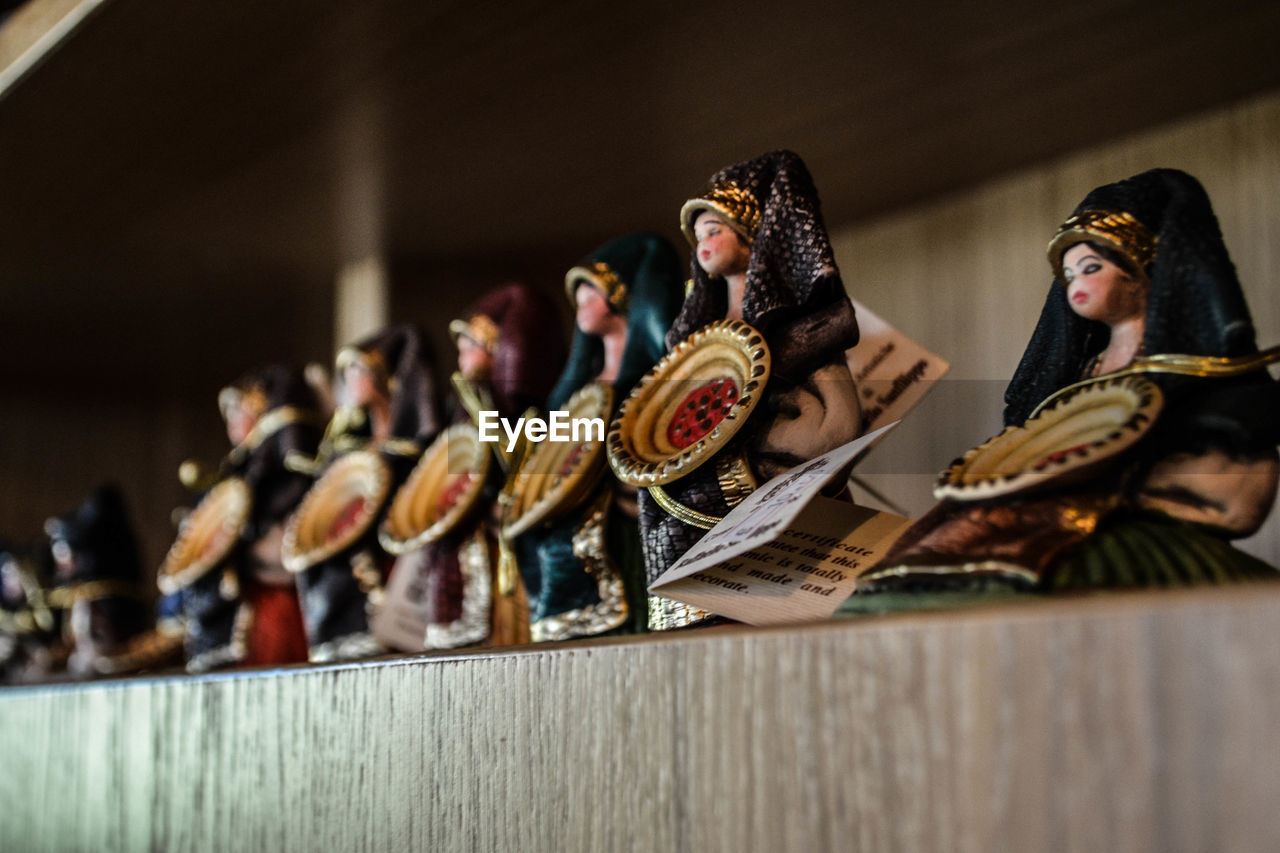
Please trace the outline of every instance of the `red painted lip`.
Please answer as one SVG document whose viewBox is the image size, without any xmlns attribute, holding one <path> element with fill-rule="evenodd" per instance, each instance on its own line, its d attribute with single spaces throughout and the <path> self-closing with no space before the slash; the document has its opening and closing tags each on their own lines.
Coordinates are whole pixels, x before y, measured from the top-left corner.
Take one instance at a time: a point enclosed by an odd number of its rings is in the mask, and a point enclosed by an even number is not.
<svg viewBox="0 0 1280 853">
<path fill-rule="evenodd" d="M 712 253 L 708 250 L 704 250 L 698 253 L 701 260 L 708 260 Z"/>
<path fill-rule="evenodd" d="M 1088 294 L 1083 291 L 1078 291 L 1071 296 L 1071 301 L 1075 303 L 1081 303 L 1088 300 Z"/>
</svg>

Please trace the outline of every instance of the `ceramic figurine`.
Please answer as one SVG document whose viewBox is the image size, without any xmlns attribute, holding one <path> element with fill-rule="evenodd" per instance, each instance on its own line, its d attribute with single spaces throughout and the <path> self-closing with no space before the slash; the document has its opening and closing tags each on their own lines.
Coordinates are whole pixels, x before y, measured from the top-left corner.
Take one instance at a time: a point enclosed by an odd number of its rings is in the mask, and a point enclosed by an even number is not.
<svg viewBox="0 0 1280 853">
<path fill-rule="evenodd" d="M 97 488 L 76 510 L 49 519 L 44 527 L 50 538 L 54 567 L 54 587 L 45 595 L 48 605 L 64 611 L 64 627 L 71 649 L 67 664 L 68 673 L 76 677 L 94 677 L 114 673 L 108 659 L 124 650 L 132 639 L 148 630 L 152 622 L 144 598 L 141 566 L 137 545 L 120 492 L 114 485 Z"/>
<path fill-rule="evenodd" d="M 545 400 L 564 358 L 558 317 L 547 298 L 527 285 L 514 282 L 488 293 L 448 328 L 458 348 L 458 371 L 453 375 L 455 422 L 427 451 L 395 498 L 379 537 L 385 547 L 400 554 L 394 571 L 413 573 L 418 624 L 426 623 L 421 648 L 454 648 L 472 644 L 507 645 L 528 641 L 527 606 L 513 556 L 495 534 L 495 500 L 500 489 L 520 464 L 523 448 L 508 449 L 506 441 L 480 443 L 477 423 L 483 411 L 514 421 Z"/>
<path fill-rule="evenodd" d="M 184 632 L 187 670 L 197 672 L 228 666 L 248 666 L 305 662 L 309 655 L 294 578 L 282 568 L 281 546 L 285 521 L 311 485 L 311 477 L 287 466 L 291 455 L 315 456 L 322 421 L 316 396 L 299 371 L 283 365 L 271 365 L 248 373 L 221 391 L 218 400 L 232 447 L 202 500 L 184 523 L 157 576 L 162 594 L 178 598 L 177 620 Z"/>
<path fill-rule="evenodd" d="M 648 618 L 635 491 L 606 473 L 603 435 L 591 437 L 584 430 L 578 442 L 542 442 L 527 458 L 512 487 L 503 532 L 516 539 L 520 568 L 529 596 L 532 640 L 559 640 L 616 630 L 643 631 Z M 679 257 L 667 240 L 650 233 L 634 233 L 601 246 L 566 275 L 566 294 L 576 313 L 576 327 L 569 361 L 550 398 L 547 410 L 565 410 L 571 418 L 599 418 L 607 424 L 617 406 L 665 351 L 664 338 L 684 298 Z"/>
<path fill-rule="evenodd" d="M 286 525 L 282 551 L 285 569 L 296 574 L 312 661 L 361 658 L 384 651 L 369 632 L 369 610 L 379 605 L 391 559 L 376 542 L 376 529 L 391 494 L 439 429 L 437 407 L 423 333 L 415 326 L 398 324 L 339 351 L 336 362 L 337 408 L 322 441 L 318 464 L 321 474 Z"/>
<path fill-rule="evenodd" d="M 1158 169 L 1092 191 L 1048 245 L 1054 280 L 1038 324 L 1006 394 L 1005 432 L 955 462 L 934 491 L 943 501 L 909 530 L 884 559 L 859 579 L 858 591 L 844 606 L 844 612 L 953 605 L 971 598 L 1107 588 L 1173 586 L 1277 577 L 1273 569 L 1230 545 L 1229 540 L 1256 532 L 1270 510 L 1276 492 L 1280 435 L 1280 388 L 1264 369 L 1280 352 L 1258 353 L 1250 315 L 1207 195 L 1197 181 L 1181 171 Z"/>
<path fill-rule="evenodd" d="M 789 151 L 775 151 L 718 172 L 701 195 L 684 203 L 680 225 L 694 251 L 690 291 L 666 339 L 671 352 L 633 391 L 610 431 L 608 450 L 610 465 L 622 481 L 644 487 L 639 494 L 647 581 L 651 583 L 760 482 L 857 437 L 863 431 L 857 393 L 844 353 L 859 341 L 854 309 L 837 270 L 813 181 L 800 157 Z M 649 627 L 658 630 L 702 621 L 706 614 L 662 597 L 650 598 Z"/>
<path fill-rule="evenodd" d="M 24 547 L 0 542 L 0 681 L 7 683 L 31 683 L 45 680 L 65 667 L 69 649 L 62 641 L 62 612 L 48 604 L 45 597 L 52 579 L 52 560 L 47 543 Z"/>
</svg>

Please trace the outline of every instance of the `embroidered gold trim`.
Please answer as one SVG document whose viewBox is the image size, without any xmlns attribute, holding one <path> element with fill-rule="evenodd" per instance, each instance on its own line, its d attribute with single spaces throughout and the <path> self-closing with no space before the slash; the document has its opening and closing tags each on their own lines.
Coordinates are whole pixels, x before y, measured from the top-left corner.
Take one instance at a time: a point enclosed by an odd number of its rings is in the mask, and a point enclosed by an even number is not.
<svg viewBox="0 0 1280 853">
<path fill-rule="evenodd" d="M 296 511 L 288 519 L 282 544 L 282 562 L 285 569 L 293 573 L 298 573 L 349 548 L 364 536 L 379 515 L 390 490 L 391 473 L 387 464 L 378 454 L 367 451 L 354 451 L 338 458 L 309 490 Z M 328 535 L 337 516 L 355 496 L 365 500 L 356 516 L 338 536 Z"/>
<path fill-rule="evenodd" d="M 578 285 L 584 283 L 594 287 L 604 295 L 611 306 L 620 313 L 626 313 L 628 306 L 628 286 L 608 264 L 598 261 L 588 261 L 570 269 L 565 277 L 565 291 L 571 306 L 576 306 L 576 290 Z"/>
<path fill-rule="evenodd" d="M 728 224 L 749 243 L 753 243 L 761 221 L 761 207 L 754 195 L 730 180 L 713 186 L 699 197 L 686 201 L 680 212 L 680 224 L 682 232 L 691 246 L 696 248 L 697 242 L 693 226 L 694 215 L 697 211 L 708 210 L 715 212 L 726 218 Z"/>
<path fill-rule="evenodd" d="M 770 376 L 771 355 L 762 335 L 748 324 L 734 320 L 721 320 L 697 330 L 668 353 L 636 384 L 611 424 L 606 437 L 606 450 L 612 470 L 623 483 L 644 488 L 669 483 L 694 471 L 724 447 L 740 429 L 759 402 Z M 689 393 L 707 383 L 732 379 L 738 395 L 724 416 L 710 431 L 687 447 L 676 447 L 666 433 Z"/>
<path fill-rule="evenodd" d="M 1069 394 L 1057 396 L 1055 404 L 1039 411 L 1021 425 L 1011 427 L 966 453 L 941 474 L 934 488 L 935 498 L 962 501 L 982 500 L 1061 484 L 1080 477 L 1138 442 L 1157 420 L 1163 404 L 1163 395 L 1157 385 L 1143 378 L 1108 376 L 1077 387 Z"/>
<path fill-rule="evenodd" d="M 379 543 L 391 554 L 405 554 L 456 530 L 481 507 L 483 492 L 493 458 L 480 441 L 476 428 L 470 423 L 456 423 L 441 433 L 427 450 L 394 497 L 378 532 Z M 460 483 L 463 488 L 452 504 L 441 513 L 441 499 L 449 488 Z M 470 477 L 464 483 L 460 477 Z"/>
<path fill-rule="evenodd" d="M 448 329 L 451 336 L 455 343 L 460 336 L 465 336 L 481 346 L 488 354 L 493 355 L 500 336 L 500 330 L 494 321 L 485 314 L 477 314 L 466 320 L 456 319 L 450 322 Z"/>
<path fill-rule="evenodd" d="M 247 451 L 253 451 L 267 439 L 285 427 L 297 423 L 315 423 L 317 419 L 314 414 L 292 406 L 283 406 L 270 410 L 259 418 L 242 443 L 236 449 L 243 448 Z"/>
<path fill-rule="evenodd" d="M 26 609 L 15 611 L 0 610 L 0 634 L 6 634 L 22 636 L 35 633 L 37 626 L 32 612 Z"/>
<path fill-rule="evenodd" d="M 184 521 L 157 574 L 157 586 L 163 594 L 170 595 L 198 580 L 225 560 L 239 542 L 241 534 L 250 516 L 252 507 L 252 491 L 242 478 L 232 477 L 223 480 L 208 493 Z"/>
<path fill-rule="evenodd" d="M 390 389 L 392 379 L 386 363 L 381 353 L 375 350 L 362 350 L 353 346 L 346 346 L 339 350 L 335 359 L 335 372 L 340 376 L 346 368 L 355 364 L 359 364 L 366 368 L 375 378 L 377 385 L 383 389 Z"/>
<path fill-rule="evenodd" d="M 523 462 L 511 478 L 508 489 L 504 491 L 503 535 L 509 538 L 517 537 L 538 525 L 562 516 L 579 506 L 589 497 L 605 471 L 604 442 L 585 435 L 585 440 L 574 442 L 543 442 L 532 446 Z M 614 394 L 611 384 L 592 381 L 576 391 L 563 406 L 571 421 L 581 418 L 607 418 L 613 407 Z"/>
<path fill-rule="evenodd" d="M 69 586 L 51 589 L 46 594 L 46 603 L 51 607 L 57 609 L 66 609 L 78 602 L 90 602 L 110 597 L 134 598 L 143 599 L 143 593 L 139 585 L 131 582 L 114 580 L 100 580 L 80 583 Z"/>
<path fill-rule="evenodd" d="M 1130 366 L 1108 374 L 1079 381 L 1066 386 L 1045 399 L 1032 411 L 1030 418 L 1034 417 L 1061 397 L 1077 389 L 1095 382 L 1146 373 L 1183 375 L 1204 378 L 1228 378 L 1255 371 L 1280 361 L 1280 344 L 1255 353 L 1234 357 L 1220 357 L 1184 354 L 1158 354 L 1137 359 Z"/>
<path fill-rule="evenodd" d="M 706 530 L 710 530 L 724 518 L 701 513 L 687 507 L 670 497 L 661 486 L 650 486 L 648 491 L 660 508 L 684 524 Z"/>
<path fill-rule="evenodd" d="M 687 626 L 711 617 L 713 613 L 667 598 L 651 595 L 648 599 L 648 627 L 650 631 L 664 631 Z"/>
<path fill-rule="evenodd" d="M 736 507 L 759 486 L 744 454 L 740 452 L 731 456 L 721 456 L 717 461 L 717 478 L 723 495 L 730 508 Z"/>
<path fill-rule="evenodd" d="M 357 632 L 327 641 L 311 648 L 309 652 L 309 662 L 318 663 L 364 658 L 384 653 L 386 649 L 368 632 Z"/>
<path fill-rule="evenodd" d="M 180 663 L 184 636 L 154 629 L 136 637 L 129 641 L 124 652 L 102 656 L 94 660 L 95 671 L 104 675 L 122 674 L 169 664 L 176 666 Z"/>
<path fill-rule="evenodd" d="M 882 569 L 859 576 L 855 586 L 862 586 L 864 582 L 921 575 L 935 576 L 989 574 L 1004 576 L 1034 584 L 1038 582 L 1039 576 L 1034 572 L 1024 567 L 998 560 L 988 560 L 979 562 L 972 562 L 954 566 L 917 566 L 901 565 Z"/>
<path fill-rule="evenodd" d="M 1064 281 L 1062 262 L 1063 255 L 1072 246 L 1085 241 L 1095 241 L 1103 243 L 1119 251 L 1135 263 L 1144 276 L 1146 267 L 1154 260 L 1159 238 L 1134 216 L 1125 211 L 1085 210 L 1067 219 L 1048 245 L 1047 252 L 1052 267 L 1059 281 Z"/>
</svg>

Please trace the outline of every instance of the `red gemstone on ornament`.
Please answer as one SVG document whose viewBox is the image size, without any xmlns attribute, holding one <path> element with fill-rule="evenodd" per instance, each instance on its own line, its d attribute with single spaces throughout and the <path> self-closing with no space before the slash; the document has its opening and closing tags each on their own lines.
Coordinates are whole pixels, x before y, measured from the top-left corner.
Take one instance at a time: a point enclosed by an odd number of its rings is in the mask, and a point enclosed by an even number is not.
<svg viewBox="0 0 1280 853">
<path fill-rule="evenodd" d="M 1070 455 L 1083 450 L 1090 446 L 1087 444 L 1082 444 L 1050 453 L 1045 457 L 1034 467 L 1038 470 L 1051 463 L 1059 463 L 1067 459 Z"/>
<path fill-rule="evenodd" d="M 685 449 L 707 435 L 727 416 L 738 396 L 738 390 L 733 378 L 722 378 L 693 390 L 682 402 L 667 428 L 667 440 L 678 449 Z"/>
<path fill-rule="evenodd" d="M 328 535 L 328 542 L 339 538 L 354 525 L 364 509 L 366 502 L 365 497 L 357 496 L 345 505 L 335 518 Z"/>
<path fill-rule="evenodd" d="M 442 494 L 437 507 L 436 518 L 442 517 L 456 504 L 472 480 L 473 472 L 465 472 L 454 479 L 446 488 Z"/>
</svg>

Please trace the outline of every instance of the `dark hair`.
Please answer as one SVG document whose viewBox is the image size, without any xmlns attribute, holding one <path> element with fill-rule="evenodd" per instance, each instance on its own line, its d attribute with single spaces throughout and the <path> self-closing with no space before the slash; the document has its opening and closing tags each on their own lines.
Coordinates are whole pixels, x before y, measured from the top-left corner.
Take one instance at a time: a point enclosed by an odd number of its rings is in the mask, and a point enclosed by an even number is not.
<svg viewBox="0 0 1280 853">
<path fill-rule="evenodd" d="M 1066 251 L 1070 251 L 1074 246 L 1083 244 L 1088 246 L 1104 259 L 1121 269 L 1132 278 L 1145 281 L 1148 279 L 1146 272 L 1140 269 L 1135 260 L 1125 253 L 1105 244 L 1090 240 L 1086 240 L 1072 245 Z M 1065 258 L 1065 250 L 1062 255 Z"/>
</svg>

